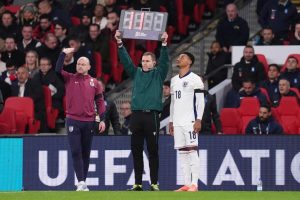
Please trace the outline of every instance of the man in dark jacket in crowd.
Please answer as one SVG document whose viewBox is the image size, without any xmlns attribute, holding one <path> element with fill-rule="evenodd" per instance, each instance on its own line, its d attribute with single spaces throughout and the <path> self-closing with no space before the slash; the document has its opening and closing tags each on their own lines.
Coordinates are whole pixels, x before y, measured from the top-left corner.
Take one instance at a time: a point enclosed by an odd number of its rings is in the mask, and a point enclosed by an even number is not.
<svg viewBox="0 0 300 200">
<path fill-rule="evenodd" d="M 212 52 L 208 53 L 209 60 L 208 61 L 205 75 L 207 75 L 212 72 L 223 66 L 225 64 L 229 64 L 231 63 L 230 54 L 223 51 L 222 50 L 220 43 L 216 41 L 213 41 L 211 45 L 211 51 Z M 212 76 L 208 78 L 208 84 L 209 88 L 211 88 L 218 84 L 227 78 L 227 68 L 225 68 L 223 69 Z"/>
<path fill-rule="evenodd" d="M 261 105 L 259 111 L 259 113 L 257 117 L 250 121 L 246 129 L 246 134 L 253 135 L 268 135 L 283 134 L 283 129 L 281 125 L 273 118 L 271 114 L 271 110 L 270 106 L 266 105 Z"/>
<path fill-rule="evenodd" d="M 231 3 L 226 6 L 226 17 L 220 20 L 217 26 L 216 37 L 216 41 L 220 42 L 221 46 L 225 52 L 231 52 L 231 46 L 238 45 L 246 45 L 249 37 L 249 29 L 247 21 L 238 16 L 237 8 L 235 4 Z"/>
<path fill-rule="evenodd" d="M 257 88 L 255 84 L 251 79 L 245 79 L 243 82 L 243 89 L 235 95 L 229 92 L 225 100 L 225 104 L 224 107 L 234 108 L 238 108 L 240 106 L 240 102 L 242 98 L 247 97 L 257 97 L 261 105 L 263 104 L 267 104 L 268 103 L 267 98 L 260 90 L 258 86 Z"/>
<path fill-rule="evenodd" d="M 264 69 L 263 64 L 259 62 L 255 54 L 254 53 L 254 48 L 251 46 L 246 45 L 243 51 L 243 57 L 242 57 L 240 62 L 236 63 L 234 66 L 232 78 L 232 85 L 234 89 L 234 90 L 239 91 L 242 86 L 242 83 L 245 78 L 253 80 L 257 85 L 261 81 L 265 80 L 265 73 Z"/>
<path fill-rule="evenodd" d="M 217 133 L 220 134 L 222 133 L 222 128 L 219 114 L 217 110 L 216 101 L 216 100 L 215 96 L 211 95 L 208 91 L 204 90 L 205 106 L 204 113 L 202 118 L 202 122 L 200 134 L 211 134 L 212 132 L 212 122 L 214 123 L 216 130 Z"/>
<path fill-rule="evenodd" d="M 280 79 L 283 78 L 288 79 L 290 83 L 290 87 L 292 87 L 300 89 L 300 70 L 298 65 L 299 63 L 297 62 L 299 62 L 297 58 L 293 56 L 289 56 L 288 61 L 287 59 L 286 70 L 280 74 Z"/>
</svg>

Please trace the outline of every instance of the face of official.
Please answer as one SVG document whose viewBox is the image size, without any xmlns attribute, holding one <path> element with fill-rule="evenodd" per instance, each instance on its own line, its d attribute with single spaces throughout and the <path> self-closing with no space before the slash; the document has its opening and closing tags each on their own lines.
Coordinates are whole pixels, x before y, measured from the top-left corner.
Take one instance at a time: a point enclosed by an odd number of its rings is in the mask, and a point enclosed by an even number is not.
<svg viewBox="0 0 300 200">
<path fill-rule="evenodd" d="M 290 84 L 289 81 L 283 79 L 279 81 L 279 93 L 282 95 L 284 95 L 288 93 L 290 88 Z"/>
<path fill-rule="evenodd" d="M 120 108 L 120 112 L 123 117 L 126 117 L 130 115 L 131 113 L 131 107 L 130 103 L 126 102 L 127 103 L 122 103 Z"/>
<path fill-rule="evenodd" d="M 267 108 L 263 107 L 260 107 L 259 112 L 259 119 L 262 121 L 267 121 L 270 116 L 271 116 L 271 112 L 269 112 Z"/>
<path fill-rule="evenodd" d="M 251 95 L 253 92 L 255 88 L 255 84 L 250 82 L 243 82 L 243 88 L 245 92 L 247 95 Z"/>
<path fill-rule="evenodd" d="M 254 56 L 254 49 L 252 48 L 246 47 L 245 49 L 244 47 L 243 56 L 246 62 L 247 61 L 251 61 Z"/>
<path fill-rule="evenodd" d="M 185 54 L 180 54 L 176 60 L 176 63 L 179 68 L 183 68 L 189 66 L 191 66 L 192 62 L 190 58 Z"/>
<path fill-rule="evenodd" d="M 166 85 L 163 85 L 163 95 L 166 99 L 167 98 L 170 96 L 170 87 Z"/>
<path fill-rule="evenodd" d="M 237 16 L 238 12 L 237 14 L 237 9 L 236 5 L 232 4 L 228 4 L 226 8 L 226 12 L 228 20 L 234 20 Z"/>
<path fill-rule="evenodd" d="M 262 33 L 263 41 L 267 43 L 269 43 L 273 40 L 274 36 L 273 31 L 270 29 L 263 29 Z"/>
<path fill-rule="evenodd" d="M 296 59 L 292 57 L 290 58 L 288 58 L 286 67 L 287 67 L 288 70 L 293 70 L 297 68 L 298 68 L 298 63 Z"/>
<path fill-rule="evenodd" d="M 83 75 L 87 75 L 89 70 L 90 70 L 90 63 L 88 59 L 89 58 L 84 57 L 80 57 L 77 62 L 76 68 L 77 72 L 78 73 Z"/>
<path fill-rule="evenodd" d="M 142 67 L 143 71 L 149 71 L 153 69 L 156 63 L 156 61 L 154 61 L 151 55 L 143 55 L 142 58 Z"/>
<path fill-rule="evenodd" d="M 22 84 L 26 82 L 27 81 L 29 77 L 29 73 L 27 69 L 24 67 L 19 67 L 17 71 L 17 74 L 18 82 Z"/>
<path fill-rule="evenodd" d="M 213 42 L 210 49 L 212 54 L 215 55 L 219 52 L 221 51 L 221 47 L 219 43 L 218 42 L 214 42 L 214 44 Z"/>
<path fill-rule="evenodd" d="M 268 76 L 269 80 L 275 80 L 279 77 L 280 73 L 276 67 L 274 66 L 270 66 L 268 72 Z"/>
<path fill-rule="evenodd" d="M 40 70 L 42 73 L 42 74 L 46 75 L 51 68 L 52 67 L 51 63 L 47 60 L 45 59 L 41 59 L 40 62 Z"/>
</svg>

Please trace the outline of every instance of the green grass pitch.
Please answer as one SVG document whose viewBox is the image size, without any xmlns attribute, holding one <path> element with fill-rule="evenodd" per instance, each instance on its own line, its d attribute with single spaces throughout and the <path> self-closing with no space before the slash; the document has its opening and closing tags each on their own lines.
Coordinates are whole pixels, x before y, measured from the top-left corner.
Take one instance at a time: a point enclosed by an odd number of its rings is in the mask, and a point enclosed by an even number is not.
<svg viewBox="0 0 300 200">
<path fill-rule="evenodd" d="M 191 200 L 197 199 L 202 200 L 300 200 L 300 192 L 249 192 L 231 191 L 227 192 L 223 191 L 203 191 L 191 193 L 185 192 L 172 192 L 168 191 L 154 192 L 136 192 L 114 191 L 101 191 L 79 192 L 71 191 L 73 192 L 61 191 L 26 191 L 24 192 L 0 192 L 0 200 L 153 200 L 157 199 L 168 200 L 184 199 Z"/>
</svg>

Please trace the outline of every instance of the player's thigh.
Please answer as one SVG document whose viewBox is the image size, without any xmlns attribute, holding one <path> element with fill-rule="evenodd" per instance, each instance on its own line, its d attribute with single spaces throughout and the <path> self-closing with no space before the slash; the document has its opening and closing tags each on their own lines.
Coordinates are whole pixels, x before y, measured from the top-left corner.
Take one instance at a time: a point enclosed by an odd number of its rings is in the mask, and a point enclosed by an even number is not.
<svg viewBox="0 0 300 200">
<path fill-rule="evenodd" d="M 183 127 L 185 136 L 185 139 L 186 147 L 191 147 L 198 146 L 198 134 L 194 132 L 194 128 L 192 123 Z"/>
<path fill-rule="evenodd" d="M 174 126 L 174 149 L 178 149 L 182 148 L 186 146 L 186 141 L 184 132 L 184 128 L 180 126 Z"/>
</svg>

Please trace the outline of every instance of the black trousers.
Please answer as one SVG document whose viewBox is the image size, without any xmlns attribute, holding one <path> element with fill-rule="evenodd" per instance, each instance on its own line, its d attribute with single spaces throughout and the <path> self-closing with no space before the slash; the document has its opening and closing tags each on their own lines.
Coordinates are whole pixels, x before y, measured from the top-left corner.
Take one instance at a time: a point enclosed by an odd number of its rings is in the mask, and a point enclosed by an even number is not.
<svg viewBox="0 0 300 200">
<path fill-rule="evenodd" d="M 158 152 L 158 147 L 159 125 L 159 111 L 152 111 L 148 110 L 146 111 L 133 111 L 131 118 L 130 125 L 130 129 L 132 133 L 131 138 L 131 149 L 133 156 L 133 160 L 135 175 L 135 184 L 142 184 L 142 176 L 144 168 L 143 161 L 144 140 L 146 140 L 147 149 L 148 153 L 151 183 L 153 184 L 157 184 L 158 180 L 159 159 Z"/>
</svg>

